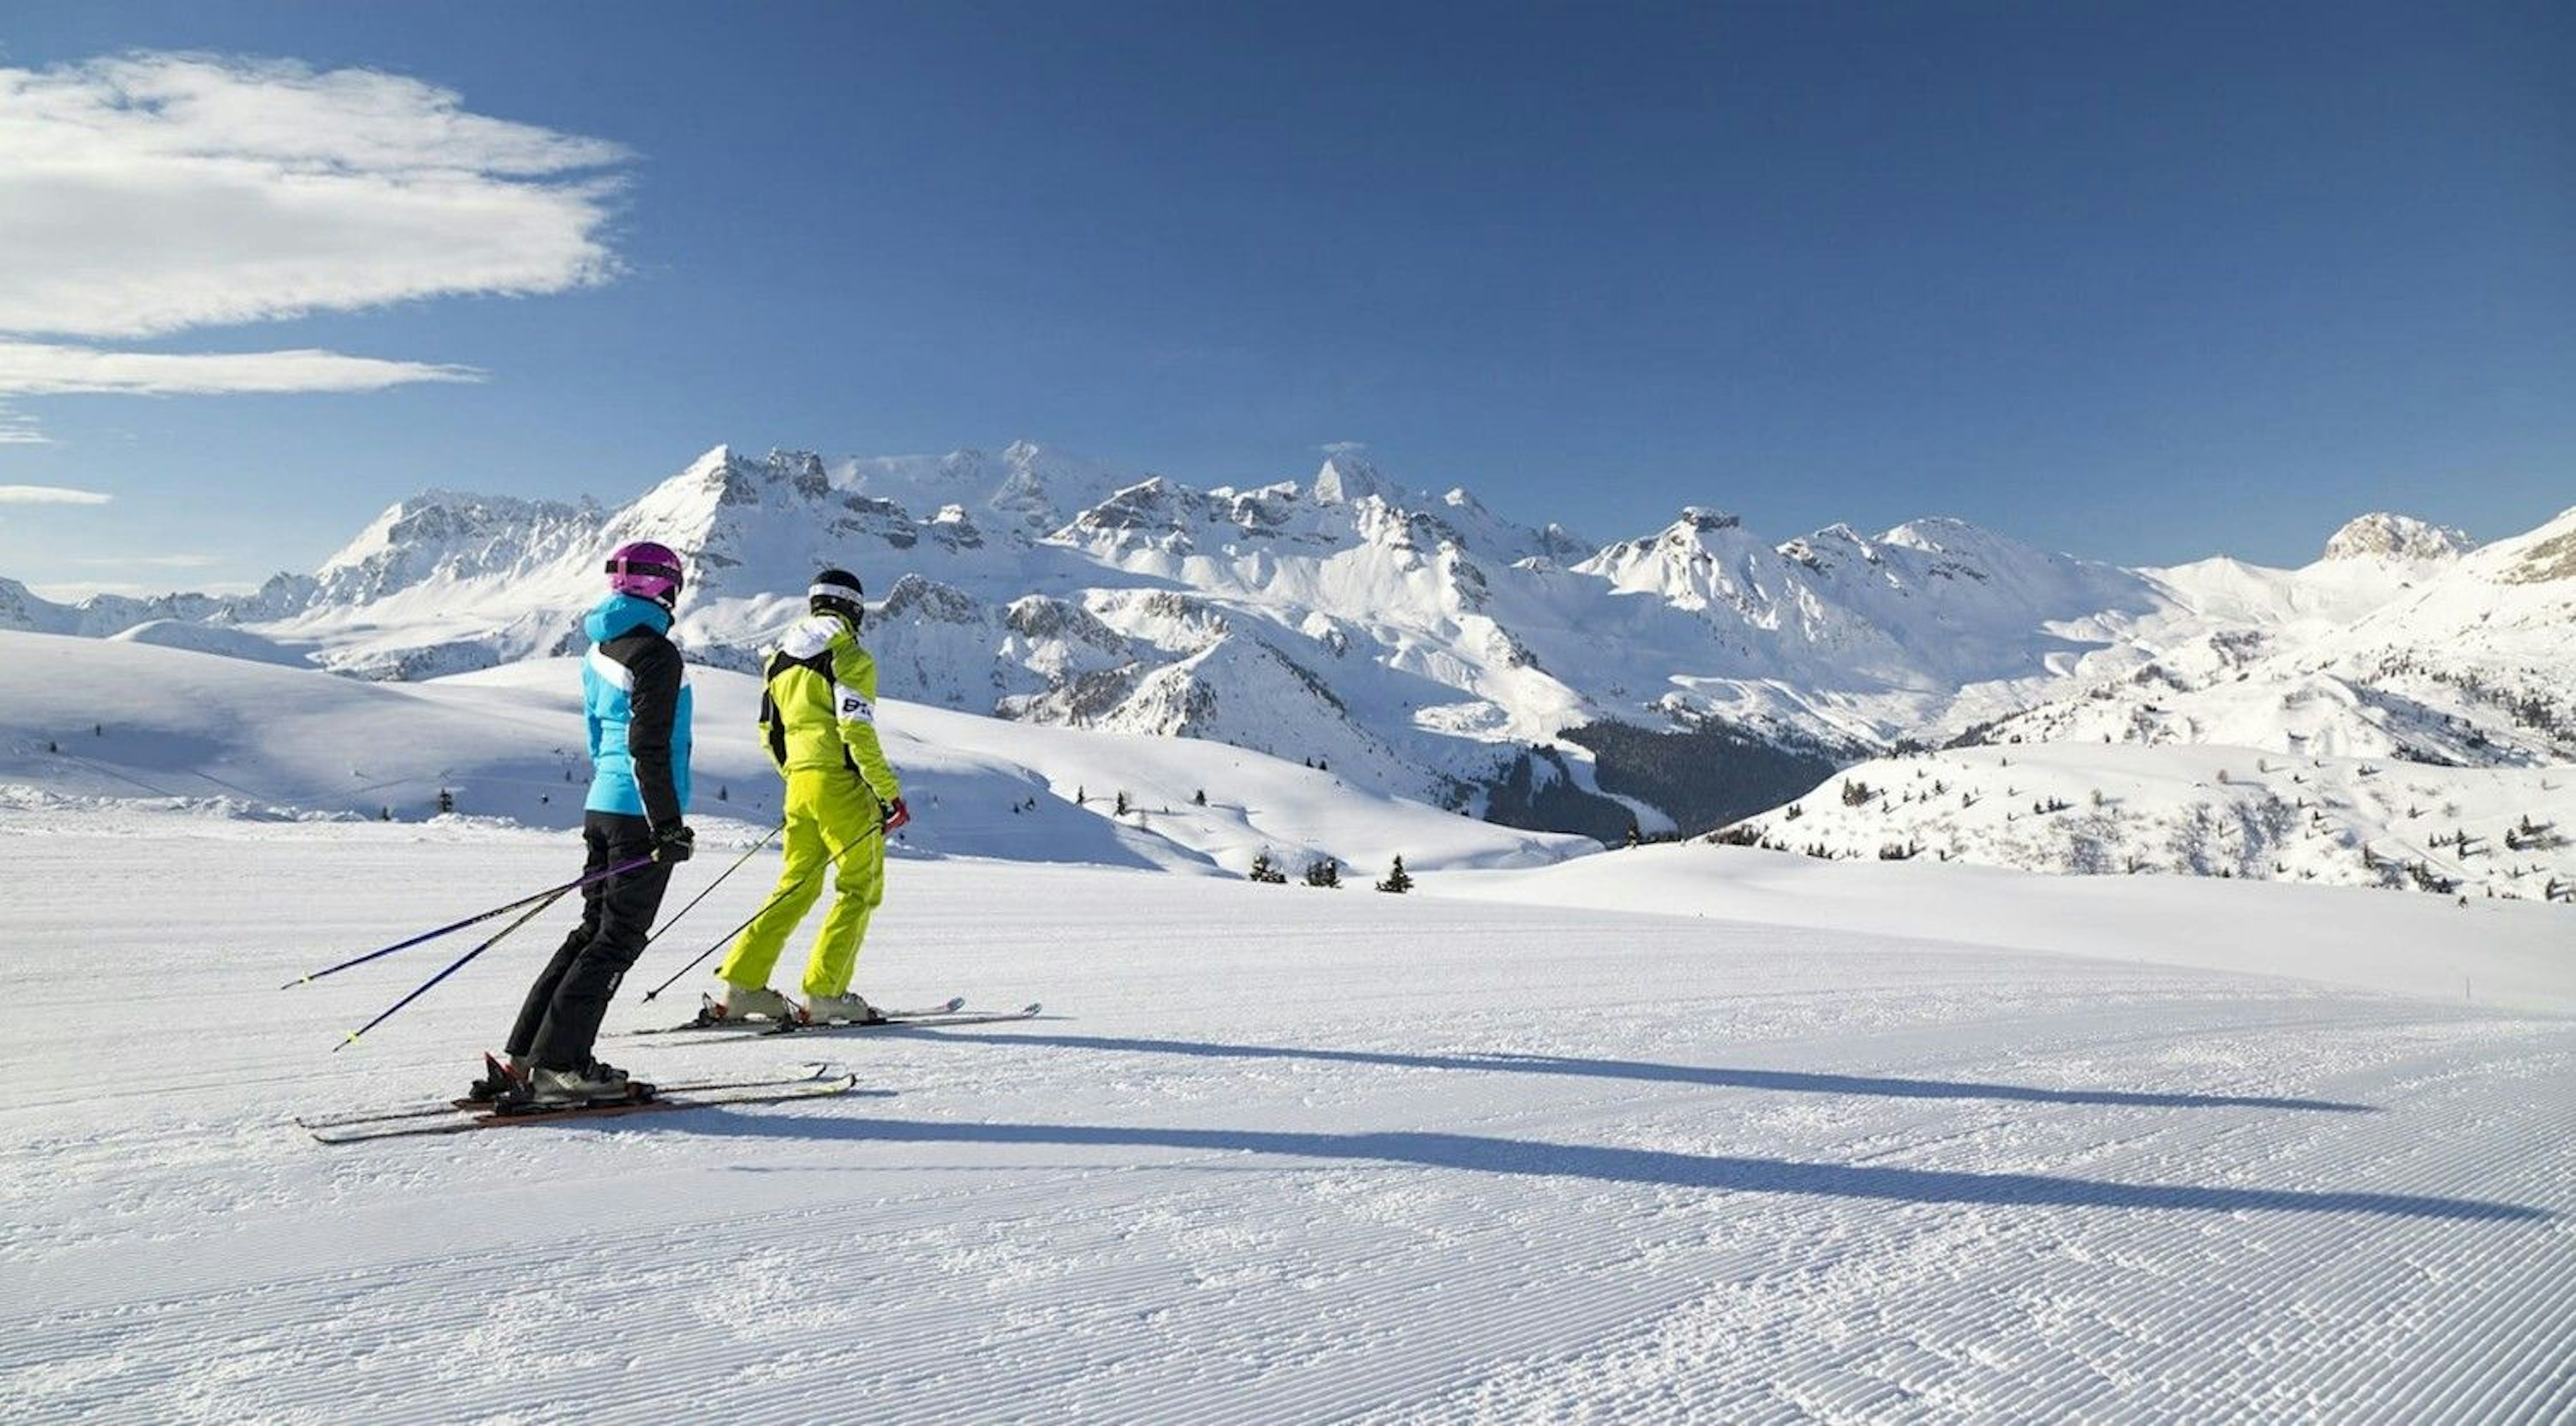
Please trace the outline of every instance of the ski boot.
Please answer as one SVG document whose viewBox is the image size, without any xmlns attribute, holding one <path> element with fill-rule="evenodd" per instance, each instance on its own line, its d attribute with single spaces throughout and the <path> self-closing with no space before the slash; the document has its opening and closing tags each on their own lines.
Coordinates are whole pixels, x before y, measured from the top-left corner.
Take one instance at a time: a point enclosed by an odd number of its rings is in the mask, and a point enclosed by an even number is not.
<svg viewBox="0 0 2576 1426">
<path fill-rule="evenodd" d="M 799 1022 L 809 1025 L 848 1024 L 882 1024 L 887 1019 L 862 997 L 854 993 L 814 997 L 800 1009 Z"/>
<path fill-rule="evenodd" d="M 702 996 L 699 1024 L 712 1024 L 762 1020 L 785 1023 L 794 1018 L 795 1008 L 780 992 L 766 987 L 744 987 L 727 983 L 722 997 Z"/>
<path fill-rule="evenodd" d="M 502 1060 L 488 1053 L 484 1054 L 484 1075 L 471 1083 L 465 1095 L 466 1100 L 478 1103 L 490 1103 L 524 1096 L 528 1087 L 530 1067 L 524 1057 L 513 1054 Z"/>
<path fill-rule="evenodd" d="M 640 1101 L 653 1097 L 654 1086 L 634 1079 L 625 1071 L 593 1059 L 585 1067 L 558 1070 L 540 1066 L 533 1069 L 528 1080 L 528 1095 L 515 1106 L 530 1109 L 557 1109 Z"/>
</svg>

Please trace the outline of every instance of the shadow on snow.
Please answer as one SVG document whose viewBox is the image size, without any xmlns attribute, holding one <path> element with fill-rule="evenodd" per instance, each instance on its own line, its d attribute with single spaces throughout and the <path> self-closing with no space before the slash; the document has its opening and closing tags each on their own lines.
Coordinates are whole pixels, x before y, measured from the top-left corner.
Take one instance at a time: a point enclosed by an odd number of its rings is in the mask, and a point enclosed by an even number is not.
<svg viewBox="0 0 2576 1426">
<path fill-rule="evenodd" d="M 1529 1054 L 1433 1054 L 1224 1044 L 1183 1040 L 1055 1034 L 970 1034 L 925 1027 L 904 1033 L 925 1042 L 954 1042 L 1188 1056 L 1215 1059 L 1289 1059 L 1413 1069 L 1492 1071 L 1593 1077 L 1764 1091 L 1933 1099 L 1973 1099 L 2046 1104 L 2196 1109 L 2229 1108 L 2346 1113 L 2376 1112 L 2372 1106 L 2308 1099 L 2086 1089 L 2052 1089 L 2026 1086 L 1753 1069 L 1700 1067 L 1632 1061 Z"/>
<path fill-rule="evenodd" d="M 670 1129 L 716 1137 L 826 1141 L 1144 1148 L 1402 1164 L 1469 1172 L 1697 1189 L 1926 1203 L 2228 1212 L 2324 1212 L 2493 1221 L 2548 1221 L 2555 1215 L 2536 1208 L 2474 1200 L 2398 1194 L 2133 1184 L 2028 1174 L 1991 1174 L 1832 1164 L 1507 1139 L 1453 1133 L 1405 1131 L 1350 1133 L 1066 1124 L 939 1122 L 870 1117 L 708 1114 L 676 1116 L 661 1122 Z"/>
</svg>

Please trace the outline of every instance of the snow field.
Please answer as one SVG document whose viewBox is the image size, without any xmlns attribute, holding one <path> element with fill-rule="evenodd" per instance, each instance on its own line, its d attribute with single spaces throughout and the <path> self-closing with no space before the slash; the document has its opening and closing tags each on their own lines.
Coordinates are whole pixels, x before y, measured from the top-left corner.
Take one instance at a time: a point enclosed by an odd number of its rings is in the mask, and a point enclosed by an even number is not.
<svg viewBox="0 0 2576 1426">
<path fill-rule="evenodd" d="M 1653 892 L 1647 863 L 1599 857 L 1547 872 L 1443 873 L 1412 897 L 962 859 L 899 862 L 859 980 L 872 997 L 1049 1004 L 1030 1024 L 771 1040 L 604 1039 L 608 1058 L 669 1079 L 827 1054 L 859 1069 L 867 1096 L 326 1150 L 292 1128 L 290 1115 L 448 1090 L 501 1032 L 560 915 L 505 942 L 351 1049 L 330 1046 L 464 949 L 465 935 L 288 992 L 291 975 L 567 875 L 578 854 L 563 834 L 73 813 L 0 820 L 12 877 L 0 905 L 25 980 L 0 1013 L 0 1390 L 33 1420 L 862 1420 L 2265 1419 L 2549 1421 L 2575 1410 L 2576 1020 L 2223 972 L 1836 929 L 1467 899 L 1582 872 L 1590 894 Z M 611 1016 L 611 1032 L 684 1016 L 695 976 L 650 1008 L 637 997 L 760 900 L 761 858 L 646 955 Z M 2162 888 L 2133 880 L 2125 924 L 2152 922 Z M 713 877 L 712 857 L 682 869 L 673 904 Z"/>
<path fill-rule="evenodd" d="M 1791 850 L 1859 860 L 1907 850 L 1922 858 L 2059 873 L 2201 875 L 2447 892 L 2481 898 L 2576 901 L 2576 767 L 2438 768 L 2380 758 L 2295 757 L 2251 747 L 2053 743 L 1955 749 L 1868 762 L 1846 769 L 1789 805 L 1742 820 L 1741 830 Z M 1867 791 L 1866 801 L 1846 802 L 1845 787 Z"/>
<path fill-rule="evenodd" d="M 37 817 L 65 800 L 152 797 L 217 801 L 278 816 L 374 817 L 389 807 L 400 824 L 430 818 L 443 789 L 463 816 L 543 827 L 578 827 L 588 779 L 577 659 L 541 659 L 415 684 L 378 684 L 132 643 L 0 632 L 0 805 Z M 918 820 L 902 834 L 899 851 L 1241 875 L 1264 848 L 1293 872 L 1327 854 L 1372 880 L 1400 853 L 1415 871 L 1465 865 L 1528 866 L 1598 849 L 1590 838 L 1504 828 L 1347 785 L 1338 775 L 1222 743 L 1014 723 L 890 701 L 879 705 L 886 745 Z M 764 831 L 778 814 L 779 779 L 755 739 L 758 679 L 720 669 L 694 668 L 693 822 L 714 839 L 732 822 Z"/>
</svg>

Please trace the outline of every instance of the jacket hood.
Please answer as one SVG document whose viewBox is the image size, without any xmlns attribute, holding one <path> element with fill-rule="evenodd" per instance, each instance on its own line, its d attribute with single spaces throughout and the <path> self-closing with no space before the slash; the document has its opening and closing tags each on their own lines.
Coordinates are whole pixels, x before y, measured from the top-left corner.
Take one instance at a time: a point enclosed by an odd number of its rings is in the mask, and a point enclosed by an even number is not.
<svg viewBox="0 0 2576 1426">
<path fill-rule="evenodd" d="M 668 633 L 673 621 L 671 613 L 652 600 L 625 593 L 611 593 L 588 611 L 584 621 L 585 632 L 594 644 L 603 643 L 649 625 L 656 633 Z"/>
</svg>

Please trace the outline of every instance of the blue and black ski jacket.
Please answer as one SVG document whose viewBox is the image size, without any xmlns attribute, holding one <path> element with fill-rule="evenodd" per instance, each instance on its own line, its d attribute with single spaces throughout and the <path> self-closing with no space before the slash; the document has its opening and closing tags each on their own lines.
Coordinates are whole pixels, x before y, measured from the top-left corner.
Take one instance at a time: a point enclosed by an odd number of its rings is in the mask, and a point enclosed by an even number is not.
<svg viewBox="0 0 2576 1426">
<path fill-rule="evenodd" d="M 587 613 L 584 628 L 593 642 L 584 664 L 585 713 L 594 774 L 585 806 L 589 810 L 641 816 L 657 831 L 680 823 L 689 801 L 692 701 L 681 653 L 667 636 L 673 617 L 657 603 L 634 595 L 614 592 Z"/>
</svg>

